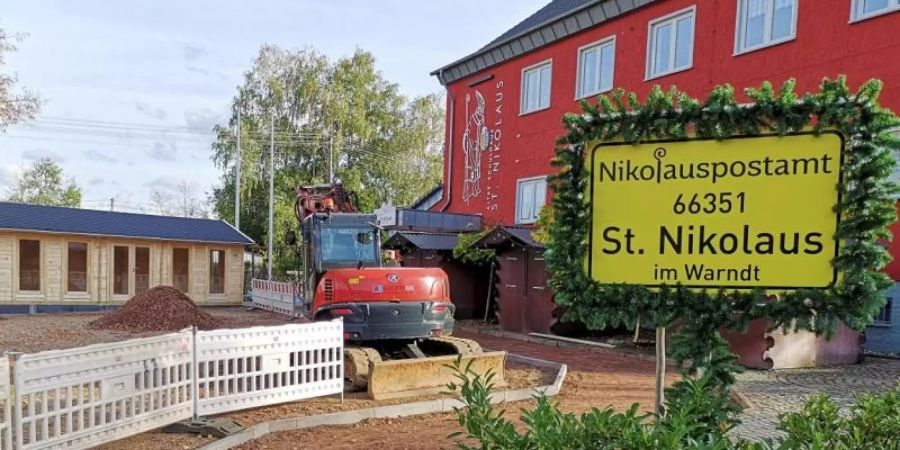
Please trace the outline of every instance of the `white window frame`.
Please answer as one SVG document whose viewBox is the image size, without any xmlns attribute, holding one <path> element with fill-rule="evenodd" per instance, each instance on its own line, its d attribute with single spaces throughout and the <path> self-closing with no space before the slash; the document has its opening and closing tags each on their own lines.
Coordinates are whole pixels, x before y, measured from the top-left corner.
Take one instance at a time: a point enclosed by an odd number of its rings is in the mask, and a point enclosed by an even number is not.
<svg viewBox="0 0 900 450">
<path fill-rule="evenodd" d="M 775 0 L 767 0 L 766 13 L 764 21 L 763 42 L 753 46 L 745 46 L 744 42 L 746 27 L 746 9 L 748 4 L 748 0 L 738 0 L 738 6 L 736 17 L 734 56 L 752 52 L 761 49 L 795 40 L 797 35 L 797 31 L 800 0 L 793 0 L 793 6 L 792 17 L 793 21 L 790 35 L 776 39 L 771 38 L 774 15 Z"/>
<path fill-rule="evenodd" d="M 520 83 L 520 111 L 519 115 L 522 116 L 544 110 L 549 109 L 552 102 L 553 65 L 552 57 L 551 58 L 529 66 L 522 69 Z M 545 66 L 549 67 L 548 105 L 542 107 L 540 106 L 531 110 L 526 110 L 526 81 L 525 83 L 526 73 L 533 71 L 542 69 Z"/>
<path fill-rule="evenodd" d="M 899 11 L 900 11 L 900 0 L 888 0 L 894 4 L 890 4 L 884 9 L 866 14 L 861 12 L 864 6 L 864 0 L 852 0 L 850 14 L 850 23 L 858 22 Z"/>
<path fill-rule="evenodd" d="M 536 222 L 540 212 L 540 208 L 537 209 L 532 219 L 521 220 L 521 197 L 522 187 L 524 183 L 539 181 L 543 181 L 545 186 L 544 193 L 544 206 L 546 206 L 546 197 L 548 188 L 546 175 L 518 179 L 516 183 L 516 196 L 515 221 L 514 219 L 515 224 L 532 224 Z"/>
<path fill-rule="evenodd" d="M 616 36 L 612 35 L 597 41 L 582 46 L 577 49 L 576 99 L 579 100 L 601 94 L 607 92 L 612 91 L 615 83 L 616 40 Z M 612 68 L 612 82 L 608 89 L 601 88 L 597 90 L 588 92 L 582 92 L 583 70 L 583 54 L 587 51 L 595 49 L 601 49 L 610 45 L 613 51 Z M 598 58 L 598 68 L 602 74 L 601 60 Z"/>
<path fill-rule="evenodd" d="M 647 51 L 645 77 L 645 81 L 651 80 L 684 71 L 689 70 L 693 67 L 694 55 L 694 50 L 696 43 L 697 13 L 697 8 L 695 4 L 691 6 L 652 20 L 648 22 Z M 662 25 L 666 22 L 671 22 L 673 26 L 671 51 L 670 60 L 674 60 L 677 54 L 677 20 L 688 15 L 693 16 L 692 42 L 689 55 L 689 61 L 686 66 L 678 68 L 674 68 L 674 61 L 672 61 L 673 69 L 664 72 L 652 73 L 655 47 L 655 37 L 654 28 Z"/>
</svg>

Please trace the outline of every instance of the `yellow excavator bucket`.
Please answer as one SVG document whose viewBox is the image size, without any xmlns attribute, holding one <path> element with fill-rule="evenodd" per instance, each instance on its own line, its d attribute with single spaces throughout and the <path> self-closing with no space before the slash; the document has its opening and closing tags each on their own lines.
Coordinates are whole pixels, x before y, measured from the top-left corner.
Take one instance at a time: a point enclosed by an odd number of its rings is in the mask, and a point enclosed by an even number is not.
<svg viewBox="0 0 900 450">
<path fill-rule="evenodd" d="M 505 366 L 506 352 L 501 351 L 461 355 L 454 355 L 402 360 L 380 361 L 369 362 L 368 395 L 371 399 L 378 400 L 425 395 L 430 395 L 446 392 L 449 384 L 459 382 L 451 365 L 461 357 L 461 367 L 465 368 L 469 363 L 475 373 L 485 376 L 490 372 L 494 375 L 492 382 L 495 387 L 506 387 Z"/>
</svg>

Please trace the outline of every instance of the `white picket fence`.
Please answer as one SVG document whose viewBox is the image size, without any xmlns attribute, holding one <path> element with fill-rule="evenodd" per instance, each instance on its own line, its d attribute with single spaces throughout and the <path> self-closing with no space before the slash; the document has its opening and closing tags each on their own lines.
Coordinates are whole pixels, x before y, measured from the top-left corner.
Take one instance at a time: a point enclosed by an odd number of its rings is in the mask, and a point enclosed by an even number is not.
<svg viewBox="0 0 900 450">
<path fill-rule="evenodd" d="M 11 387 L 7 357 L 0 358 L 0 408 L 6 408 L 0 419 L 0 450 L 63 449 L 84 449 L 160 427 L 197 415 L 209 415 L 339 393 L 343 390 L 343 327 L 340 321 L 318 323 L 195 332 L 189 330 L 147 338 L 21 355 L 14 362 Z M 9 398 L 10 386 L 15 393 Z"/>
<path fill-rule="evenodd" d="M 0 450 L 8 450 L 12 449 L 12 429 L 11 425 L 12 419 L 11 415 L 10 382 L 10 367 L 8 357 L 0 354 Z"/>
<path fill-rule="evenodd" d="M 296 283 L 272 281 L 270 280 L 252 279 L 251 284 L 251 301 L 253 306 L 262 309 L 289 316 L 298 317 L 302 315 L 302 312 L 295 303 L 295 299 L 299 297 L 299 289 Z"/>
</svg>

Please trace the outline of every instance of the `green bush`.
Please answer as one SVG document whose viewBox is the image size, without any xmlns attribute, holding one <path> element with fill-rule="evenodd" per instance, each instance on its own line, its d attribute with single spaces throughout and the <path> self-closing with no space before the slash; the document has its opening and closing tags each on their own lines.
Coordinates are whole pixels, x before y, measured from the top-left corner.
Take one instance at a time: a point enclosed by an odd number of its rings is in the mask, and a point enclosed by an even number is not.
<svg viewBox="0 0 900 450">
<path fill-rule="evenodd" d="M 506 416 L 506 412 L 490 403 L 493 375 L 481 376 L 458 363 L 454 366 L 458 382 L 449 386 L 451 390 L 458 393 L 466 407 L 457 409 L 459 423 L 465 431 L 452 434 L 458 448 L 464 450 L 732 450 L 900 450 L 900 387 L 879 395 L 866 394 L 859 396 L 846 414 L 840 414 L 836 403 L 824 396 L 810 397 L 800 411 L 780 416 L 779 428 L 785 435 L 782 439 L 753 442 L 732 438 L 727 433 L 739 423 L 736 419 L 738 410 L 725 393 L 714 393 L 715 381 L 709 376 L 681 381 L 668 391 L 665 417 L 639 413 L 637 403 L 624 413 L 618 413 L 609 408 L 592 410 L 579 416 L 561 412 L 555 403 L 545 396 L 537 396 L 534 408 L 520 410 L 521 432 Z"/>
</svg>

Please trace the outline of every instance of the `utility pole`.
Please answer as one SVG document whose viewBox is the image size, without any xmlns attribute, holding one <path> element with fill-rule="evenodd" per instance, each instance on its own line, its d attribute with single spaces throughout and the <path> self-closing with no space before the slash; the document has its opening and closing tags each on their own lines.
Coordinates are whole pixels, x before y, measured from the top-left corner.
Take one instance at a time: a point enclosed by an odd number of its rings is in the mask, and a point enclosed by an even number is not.
<svg viewBox="0 0 900 450">
<path fill-rule="evenodd" d="M 114 211 L 114 198 L 110 198 L 110 211 Z"/>
<path fill-rule="evenodd" d="M 241 180 L 242 153 L 241 150 L 241 115 L 240 106 L 238 106 L 237 117 L 236 144 L 236 167 L 235 190 L 234 223 L 235 228 L 239 231 L 240 229 L 240 202 Z"/>
<path fill-rule="evenodd" d="M 274 210 L 274 114 L 270 114 L 270 156 L 269 179 L 269 210 L 268 233 L 268 247 L 267 270 L 268 279 L 272 280 L 273 246 L 273 232 Z"/>
<path fill-rule="evenodd" d="M 333 156 L 333 134 L 329 138 L 329 184 L 334 184 Z"/>
</svg>

